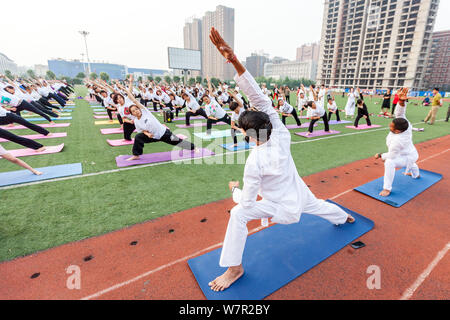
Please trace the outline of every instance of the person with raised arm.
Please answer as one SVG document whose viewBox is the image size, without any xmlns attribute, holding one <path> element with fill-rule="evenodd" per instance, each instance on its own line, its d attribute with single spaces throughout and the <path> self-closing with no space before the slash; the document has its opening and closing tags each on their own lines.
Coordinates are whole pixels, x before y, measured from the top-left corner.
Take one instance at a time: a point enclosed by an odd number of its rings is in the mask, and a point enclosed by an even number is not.
<svg viewBox="0 0 450 320">
<path fill-rule="evenodd" d="M 220 259 L 220 266 L 228 268 L 225 273 L 209 283 L 210 289 L 217 292 L 225 290 L 238 280 L 244 273 L 242 258 L 248 232 L 247 223 L 252 220 L 271 218 L 273 223 L 286 224 L 299 223 L 302 213 L 306 213 L 319 216 L 336 225 L 355 222 L 355 219 L 337 206 L 316 198 L 298 174 L 295 164 L 290 151 L 291 135 L 280 119 L 270 100 L 262 91 L 253 77 L 240 62 L 229 45 L 225 42 L 216 29 L 212 28 L 210 32 L 210 38 L 212 42 L 229 63 L 233 65 L 237 72 L 235 82 L 249 99 L 256 111 L 246 111 L 238 118 L 242 133 L 257 145 L 251 152 L 246 162 L 243 180 L 243 190 L 239 189 L 239 181 L 228 182 L 234 202 L 238 204 L 230 212 L 230 217 Z M 263 200 L 256 201 L 259 194 Z"/>
</svg>

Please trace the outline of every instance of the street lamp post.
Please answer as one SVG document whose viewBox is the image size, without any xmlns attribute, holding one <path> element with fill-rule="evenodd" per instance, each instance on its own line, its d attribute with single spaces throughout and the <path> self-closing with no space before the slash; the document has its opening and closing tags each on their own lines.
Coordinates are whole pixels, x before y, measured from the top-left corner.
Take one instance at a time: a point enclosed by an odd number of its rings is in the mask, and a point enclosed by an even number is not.
<svg viewBox="0 0 450 320">
<path fill-rule="evenodd" d="M 80 34 L 84 37 L 86 52 L 86 56 L 88 64 L 88 76 L 90 75 L 91 71 L 90 62 L 88 53 L 87 38 L 88 34 L 89 36 L 89 32 L 85 31 L 79 31 Z"/>
</svg>

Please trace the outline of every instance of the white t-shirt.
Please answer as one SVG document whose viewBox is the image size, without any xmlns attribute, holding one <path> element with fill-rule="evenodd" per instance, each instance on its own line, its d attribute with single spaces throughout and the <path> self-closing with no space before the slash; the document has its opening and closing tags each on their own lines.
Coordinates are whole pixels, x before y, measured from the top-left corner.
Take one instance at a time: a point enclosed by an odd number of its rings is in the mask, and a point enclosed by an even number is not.
<svg viewBox="0 0 450 320">
<path fill-rule="evenodd" d="M 189 112 L 190 111 L 195 112 L 200 109 L 200 106 L 196 100 L 192 95 L 188 94 L 190 98 L 190 100 L 188 103 L 186 100 L 186 106 Z"/>
<path fill-rule="evenodd" d="M 294 108 L 289 104 L 285 101 L 284 100 L 284 104 L 280 107 L 280 111 L 283 113 L 288 114 L 292 113 Z"/>
<path fill-rule="evenodd" d="M 153 115 L 149 110 L 145 109 L 141 109 L 142 115 L 140 119 L 136 118 L 135 117 L 134 122 L 137 132 L 142 133 L 140 132 L 147 131 L 152 134 L 154 139 L 158 139 L 159 140 L 163 136 L 167 129 L 167 128 L 162 125 Z"/>
<path fill-rule="evenodd" d="M 241 107 L 239 111 L 239 113 L 237 113 L 234 111 L 232 112 L 231 117 L 231 121 L 237 123 L 238 123 L 240 117 L 243 113 L 245 110 L 245 109 Z"/>
<path fill-rule="evenodd" d="M 23 100 L 18 97 L 19 96 L 13 95 L 5 91 L 1 91 L 0 94 L 0 104 L 7 105 L 12 107 L 16 107 L 21 104 L 22 101 Z"/>
<path fill-rule="evenodd" d="M 213 117 L 217 119 L 223 119 L 221 118 L 225 117 L 226 113 L 222 108 L 216 101 L 214 98 L 211 98 L 211 103 L 207 104 L 205 107 L 205 111 L 208 117 Z"/>
<path fill-rule="evenodd" d="M 332 104 L 329 104 L 328 102 L 327 107 L 329 111 L 334 111 L 332 112 L 336 111 L 337 107 L 335 100 L 334 102 L 333 100 Z"/>
<path fill-rule="evenodd" d="M 312 109 L 312 117 L 323 117 L 325 113 L 325 110 L 321 102 L 317 101 L 315 102 L 316 106 L 316 109 Z"/>
<path fill-rule="evenodd" d="M 118 111 L 122 118 L 127 118 L 134 121 L 136 118 L 132 115 L 131 114 L 129 110 L 129 107 L 134 104 L 128 97 L 125 97 L 125 101 L 124 105 L 119 105 L 118 107 Z"/>
<path fill-rule="evenodd" d="M 8 111 L 1 106 L 0 107 L 0 117 L 3 117 L 7 115 L 8 112 L 9 114 L 9 111 Z"/>
</svg>

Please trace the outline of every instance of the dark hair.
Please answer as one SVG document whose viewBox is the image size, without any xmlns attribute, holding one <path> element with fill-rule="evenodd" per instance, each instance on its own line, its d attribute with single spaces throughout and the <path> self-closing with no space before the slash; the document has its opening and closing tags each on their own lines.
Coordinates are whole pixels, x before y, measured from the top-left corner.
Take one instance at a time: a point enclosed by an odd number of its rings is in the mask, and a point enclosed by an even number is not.
<svg viewBox="0 0 450 320">
<path fill-rule="evenodd" d="M 313 107 L 312 106 L 314 102 L 312 101 L 308 101 L 306 105 L 309 107 Z"/>
<path fill-rule="evenodd" d="M 133 104 L 134 105 L 129 106 L 128 109 L 131 115 L 131 109 L 135 107 L 136 108 L 140 109 L 138 106 Z"/>
<path fill-rule="evenodd" d="M 9 85 L 4 88 L 6 89 L 14 89 L 14 87 L 10 85 Z"/>
<path fill-rule="evenodd" d="M 123 95 L 121 94 L 116 94 L 113 98 L 113 102 L 116 104 L 118 104 L 118 97 L 121 96 L 122 96 L 123 99 L 125 99 Z"/>
<path fill-rule="evenodd" d="M 101 89 L 100 94 L 105 93 L 107 94 L 108 93 L 104 90 L 102 90 Z"/>
<path fill-rule="evenodd" d="M 229 107 L 231 111 L 235 111 L 240 105 L 236 102 L 234 101 L 230 103 Z"/>
<path fill-rule="evenodd" d="M 409 124 L 407 120 L 402 118 L 397 118 L 393 120 L 394 125 L 395 129 L 401 131 L 401 132 L 405 132 L 409 127 Z"/>
<path fill-rule="evenodd" d="M 437 87 L 433 89 L 439 92 L 440 91 L 439 88 L 438 89 Z"/>
<path fill-rule="evenodd" d="M 358 99 L 357 102 L 358 106 L 359 105 L 363 104 L 364 101 L 362 99 Z"/>
<path fill-rule="evenodd" d="M 217 93 L 219 96 L 223 94 L 221 93 L 223 92 L 219 91 Z"/>
<path fill-rule="evenodd" d="M 240 116 L 239 123 L 239 127 L 246 131 L 247 136 L 251 137 L 261 142 L 267 142 L 270 138 L 273 128 L 269 117 L 266 113 L 257 111 L 246 111 Z"/>
</svg>

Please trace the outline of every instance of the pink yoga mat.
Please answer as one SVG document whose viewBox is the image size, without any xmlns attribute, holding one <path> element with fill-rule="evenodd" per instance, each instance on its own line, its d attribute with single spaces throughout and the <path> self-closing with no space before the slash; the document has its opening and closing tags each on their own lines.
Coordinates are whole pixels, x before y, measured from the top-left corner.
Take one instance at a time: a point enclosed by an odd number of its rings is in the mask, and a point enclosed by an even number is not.
<svg viewBox="0 0 450 320">
<path fill-rule="evenodd" d="M 34 135 L 25 135 L 21 136 L 21 137 L 33 140 L 46 139 L 57 138 L 66 137 L 67 135 L 67 133 L 63 132 L 65 133 L 54 133 L 50 136 L 46 136 L 38 134 Z M 0 142 L 7 142 L 10 141 L 2 138 L 1 139 L 0 137 Z"/>
<path fill-rule="evenodd" d="M 131 140 L 133 141 L 127 141 L 123 139 L 112 140 L 108 139 L 107 138 L 107 142 L 110 146 L 115 147 L 122 146 L 133 145 L 134 143 L 134 139 Z M 183 140 L 188 138 L 187 137 L 187 136 L 180 134 L 179 134 L 175 136 Z"/>
<path fill-rule="evenodd" d="M 205 118 L 201 116 L 196 116 L 198 117 L 191 117 L 190 120 L 206 120 Z M 173 121 L 183 121 L 187 118 L 183 117 L 182 118 L 180 117 L 178 118 L 174 118 Z"/>
<path fill-rule="evenodd" d="M 94 119 L 109 119 L 109 116 L 105 115 L 94 115 Z M 113 119 L 116 119 L 115 115 L 114 117 L 113 115 Z"/>
<path fill-rule="evenodd" d="M 382 126 L 380 125 L 375 125 L 369 126 L 366 124 L 362 125 L 358 125 L 358 128 L 357 128 L 353 126 L 346 126 L 346 128 L 357 130 L 371 129 L 375 128 L 379 128 Z"/>
<path fill-rule="evenodd" d="M 325 132 L 324 130 L 320 130 L 318 131 L 314 131 L 309 137 L 307 136 L 307 132 L 301 132 L 295 133 L 296 135 L 301 136 L 306 138 L 311 138 L 323 136 L 338 134 L 340 133 L 339 131 L 335 131 L 331 130 L 330 132 Z"/>
<path fill-rule="evenodd" d="M 194 123 L 189 126 L 183 125 L 176 125 L 176 127 L 181 128 L 187 128 L 200 127 L 204 127 L 208 125 L 205 123 Z M 220 123 L 213 124 L 213 126 L 218 125 L 226 125 L 226 123 L 222 122 L 218 122 Z"/>
<path fill-rule="evenodd" d="M 31 149 L 26 149 L 8 150 L 9 153 L 16 157 L 21 157 L 32 156 L 49 154 L 58 153 L 62 151 L 64 147 L 64 144 L 60 144 L 62 145 L 52 146 L 47 147 L 45 148 L 47 149 L 42 152 L 36 152 L 35 150 Z"/>
<path fill-rule="evenodd" d="M 190 151 L 178 149 L 170 152 L 165 152 L 150 154 L 141 155 L 139 160 L 129 161 L 125 161 L 131 157 L 130 155 L 120 156 L 116 158 L 116 162 L 118 167 L 127 167 L 131 166 L 148 164 L 180 160 L 200 158 L 213 155 L 215 153 L 207 149 L 200 149 L 200 153 L 196 154 L 194 151 Z"/>
<path fill-rule="evenodd" d="M 53 125 L 49 124 L 37 124 L 41 127 L 46 128 L 56 128 L 69 127 L 70 125 L 70 123 L 57 123 Z M 7 130 L 12 130 L 25 129 L 29 129 L 24 126 L 18 125 L 16 125 L 12 127 L 5 126 L 1 126 L 0 128 Z"/>
</svg>

